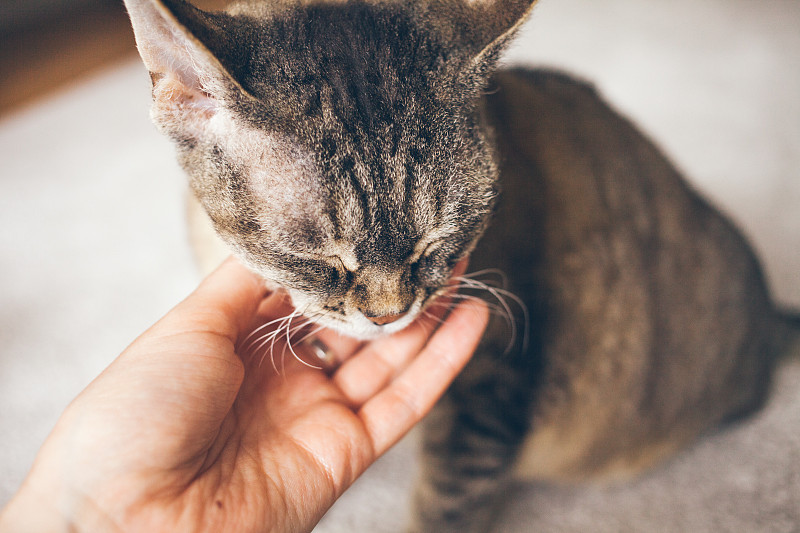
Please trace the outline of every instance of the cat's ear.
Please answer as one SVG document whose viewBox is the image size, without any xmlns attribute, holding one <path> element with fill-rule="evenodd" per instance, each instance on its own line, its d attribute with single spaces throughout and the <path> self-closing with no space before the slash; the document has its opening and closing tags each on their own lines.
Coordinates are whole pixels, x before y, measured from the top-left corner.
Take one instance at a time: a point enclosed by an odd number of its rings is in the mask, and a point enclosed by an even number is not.
<svg viewBox="0 0 800 533">
<path fill-rule="evenodd" d="M 517 32 L 527 19 L 538 0 L 432 0 L 429 9 L 437 13 L 436 18 L 442 23 L 449 23 L 452 38 L 466 53 L 466 60 L 462 60 L 456 80 L 458 94 L 471 94 L 480 90 L 495 67 L 501 55 Z"/>
<path fill-rule="evenodd" d="M 466 4 L 469 20 L 465 24 L 464 37 L 474 56 L 475 63 L 490 61 L 495 61 L 500 53 L 504 50 L 519 28 L 524 24 L 538 0 L 462 0 Z"/>
<path fill-rule="evenodd" d="M 199 128 L 218 110 L 221 103 L 232 90 L 246 94 L 233 76 L 229 67 L 224 64 L 226 45 L 222 19 L 215 14 L 205 12 L 181 0 L 124 0 L 131 19 L 138 49 L 153 82 L 153 118 L 159 125 L 168 129 L 175 135 L 184 136 Z"/>
</svg>

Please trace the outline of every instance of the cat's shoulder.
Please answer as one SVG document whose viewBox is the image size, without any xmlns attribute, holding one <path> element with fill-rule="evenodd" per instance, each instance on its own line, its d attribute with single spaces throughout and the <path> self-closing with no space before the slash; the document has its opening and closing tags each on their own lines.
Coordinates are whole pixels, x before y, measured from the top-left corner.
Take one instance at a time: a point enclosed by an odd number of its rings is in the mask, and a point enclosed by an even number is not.
<svg viewBox="0 0 800 533">
<path fill-rule="evenodd" d="M 530 129 L 532 117 L 536 117 L 536 123 L 543 123 L 550 119 L 556 122 L 567 121 L 571 123 L 587 121 L 609 120 L 614 114 L 594 84 L 572 74 L 559 70 L 540 68 L 515 67 L 497 70 L 488 88 L 487 101 L 494 114 L 503 117 L 504 123 L 510 121 Z"/>
<path fill-rule="evenodd" d="M 594 84 L 579 77 L 563 71 L 545 68 L 514 67 L 497 71 L 488 88 L 486 100 L 490 112 L 497 127 L 504 127 L 517 136 L 523 134 L 529 137 L 535 131 L 547 131 L 551 137 L 555 130 L 588 132 L 597 130 L 601 133 L 611 128 L 621 132 L 628 131 L 632 125 L 611 106 Z"/>
<path fill-rule="evenodd" d="M 573 94 L 597 98 L 598 92 L 594 84 L 576 75 L 560 70 L 549 68 L 536 68 L 517 66 L 518 67 L 505 68 L 497 71 L 493 78 L 494 85 L 502 90 L 525 89 L 536 92 L 556 94 Z"/>
</svg>

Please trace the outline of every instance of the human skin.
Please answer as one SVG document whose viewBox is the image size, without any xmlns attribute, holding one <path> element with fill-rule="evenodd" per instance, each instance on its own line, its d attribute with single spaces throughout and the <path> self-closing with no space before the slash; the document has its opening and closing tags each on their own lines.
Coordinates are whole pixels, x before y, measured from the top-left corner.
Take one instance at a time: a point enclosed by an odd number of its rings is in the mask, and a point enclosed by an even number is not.
<svg viewBox="0 0 800 533">
<path fill-rule="evenodd" d="M 43 445 L 24 484 L 0 515 L 0 532 L 53 531 L 101 532 L 110 531 L 186 531 L 289 532 L 310 531 L 336 499 L 379 457 L 423 417 L 472 355 L 487 321 L 486 305 L 471 300 L 456 306 L 443 322 L 440 315 L 427 315 L 396 335 L 361 344 L 327 331 L 317 333 L 341 364 L 326 371 L 303 364 L 287 353 L 284 336 L 278 336 L 270 352 L 237 353 L 237 346 L 259 325 L 286 314 L 285 302 L 265 289 L 262 280 L 231 259 L 200 284 L 199 288 L 135 341 L 70 404 Z M 295 347 L 298 356 L 311 362 L 312 356 L 302 343 Z"/>
</svg>

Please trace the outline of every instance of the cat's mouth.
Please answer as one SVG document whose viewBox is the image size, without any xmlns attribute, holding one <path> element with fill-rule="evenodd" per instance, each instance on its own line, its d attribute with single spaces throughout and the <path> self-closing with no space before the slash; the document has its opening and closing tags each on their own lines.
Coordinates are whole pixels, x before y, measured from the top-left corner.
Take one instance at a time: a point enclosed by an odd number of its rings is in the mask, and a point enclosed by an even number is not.
<svg viewBox="0 0 800 533">
<path fill-rule="evenodd" d="M 306 320 L 336 331 L 346 336 L 364 340 L 377 338 L 395 333 L 409 326 L 416 320 L 426 314 L 436 316 L 446 312 L 450 304 L 447 299 L 448 295 L 455 290 L 467 268 L 468 257 L 459 261 L 453 269 L 446 284 L 426 297 L 420 297 L 405 311 L 401 313 L 392 313 L 371 316 L 360 311 L 354 310 L 349 313 L 314 312 L 315 306 L 304 306 L 304 295 L 288 289 L 293 305 L 305 315 Z"/>
<path fill-rule="evenodd" d="M 379 316 L 363 316 L 374 326 L 368 334 L 369 338 L 379 337 L 395 333 L 407 327 L 428 310 L 441 304 L 442 309 L 446 309 L 450 306 L 446 301 L 448 295 L 455 290 L 468 265 L 469 258 L 467 257 L 458 262 L 452 271 L 446 285 L 432 293 L 428 296 L 413 303 L 411 307 L 405 312 L 396 314 L 390 314 Z"/>
</svg>

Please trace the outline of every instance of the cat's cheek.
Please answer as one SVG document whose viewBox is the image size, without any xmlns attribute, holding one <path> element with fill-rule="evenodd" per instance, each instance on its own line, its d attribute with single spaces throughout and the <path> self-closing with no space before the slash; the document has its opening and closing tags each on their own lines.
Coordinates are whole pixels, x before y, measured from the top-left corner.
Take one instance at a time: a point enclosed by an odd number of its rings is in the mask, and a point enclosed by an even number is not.
<svg viewBox="0 0 800 533">
<path fill-rule="evenodd" d="M 168 79 L 161 79 L 153 86 L 153 103 L 151 109 L 151 118 L 162 133 L 175 140 L 182 140 L 191 139 L 196 141 L 209 136 L 209 125 L 219 108 L 217 101 L 204 92 L 186 87 L 176 81 Z"/>
</svg>

